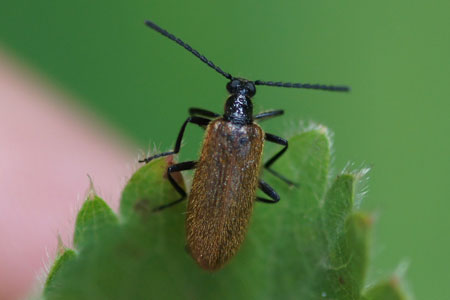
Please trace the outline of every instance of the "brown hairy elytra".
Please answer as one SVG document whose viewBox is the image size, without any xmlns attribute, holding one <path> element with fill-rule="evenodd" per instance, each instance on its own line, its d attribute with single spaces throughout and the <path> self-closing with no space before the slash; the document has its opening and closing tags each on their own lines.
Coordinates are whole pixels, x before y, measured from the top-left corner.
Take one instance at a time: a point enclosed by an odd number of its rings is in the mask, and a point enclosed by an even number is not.
<svg viewBox="0 0 450 300">
<path fill-rule="evenodd" d="M 186 230 L 187 244 L 191 255 L 202 268 L 210 270 L 216 270 L 226 263 L 237 251 L 244 239 L 249 220 L 252 212 L 258 182 L 261 158 L 263 149 L 264 133 L 258 125 L 252 124 L 239 127 L 222 119 L 217 119 L 208 125 L 200 157 L 194 177 L 187 207 Z"/>
<path fill-rule="evenodd" d="M 146 25 L 183 47 L 217 72 L 229 80 L 226 87 L 230 95 L 226 101 L 223 115 L 193 107 L 189 111 L 190 116 L 184 122 L 178 135 L 173 151 L 164 152 L 139 161 L 147 163 L 156 158 L 176 154 L 180 151 L 183 135 L 188 122 L 207 129 L 199 161 L 182 162 L 168 167 L 167 178 L 180 195 L 180 199 L 152 209 L 155 213 L 183 201 L 187 195 L 183 188 L 174 179 L 172 173 L 193 169 L 196 169 L 187 207 L 186 226 L 186 234 L 187 246 L 192 257 L 203 269 L 213 271 L 220 268 L 235 255 L 244 240 L 255 200 L 267 203 L 276 203 L 281 199 L 276 191 L 260 178 L 261 160 L 264 141 L 273 142 L 284 147 L 261 166 L 289 185 L 297 185 L 277 172 L 271 169 L 272 164 L 284 154 L 288 147 L 288 141 L 271 133 L 266 133 L 253 121 L 266 119 L 282 115 L 284 110 L 275 110 L 253 115 L 253 106 L 251 98 L 256 94 L 256 85 L 334 91 L 349 91 L 349 87 L 317 84 L 289 83 L 256 80 L 252 81 L 241 78 L 236 78 L 223 70 L 180 39 L 150 21 L 145 21 Z M 257 187 L 271 199 L 256 197 Z"/>
</svg>

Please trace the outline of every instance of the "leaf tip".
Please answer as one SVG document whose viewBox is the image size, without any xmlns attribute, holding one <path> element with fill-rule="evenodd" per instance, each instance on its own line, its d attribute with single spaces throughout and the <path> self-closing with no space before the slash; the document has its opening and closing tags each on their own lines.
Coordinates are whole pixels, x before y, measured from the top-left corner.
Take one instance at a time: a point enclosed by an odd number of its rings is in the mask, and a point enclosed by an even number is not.
<svg viewBox="0 0 450 300">
<path fill-rule="evenodd" d="M 350 162 L 349 161 L 343 169 L 340 174 L 347 174 L 351 175 L 354 179 L 354 204 L 355 208 L 359 208 L 363 198 L 365 197 L 368 192 L 368 183 L 369 177 L 368 173 L 372 170 L 370 167 L 363 165 L 356 167 L 354 163 Z"/>
<path fill-rule="evenodd" d="M 44 284 L 44 288 L 43 293 L 44 295 L 48 293 L 54 286 L 55 279 L 59 278 L 61 273 L 61 269 L 67 265 L 67 262 L 73 260 L 76 256 L 76 252 L 72 249 L 65 247 L 59 235 L 58 236 L 58 241 L 57 252 L 56 257 L 53 264 L 48 272 L 47 278 Z"/>
<path fill-rule="evenodd" d="M 326 135 L 329 135 L 330 133 L 328 127 L 325 126 L 321 124 L 317 124 L 319 125 L 316 125 L 316 129 L 320 132 L 319 133 Z"/>
<path fill-rule="evenodd" d="M 60 235 L 59 233 L 57 236 L 57 251 L 56 249 L 57 256 L 61 256 L 65 252 L 66 248 L 64 245 L 64 244 Z"/>
<path fill-rule="evenodd" d="M 97 195 L 97 194 L 95 190 L 93 180 L 92 178 L 88 173 L 87 176 L 89 180 L 89 186 L 87 194 L 87 200 L 94 200 Z"/>
</svg>

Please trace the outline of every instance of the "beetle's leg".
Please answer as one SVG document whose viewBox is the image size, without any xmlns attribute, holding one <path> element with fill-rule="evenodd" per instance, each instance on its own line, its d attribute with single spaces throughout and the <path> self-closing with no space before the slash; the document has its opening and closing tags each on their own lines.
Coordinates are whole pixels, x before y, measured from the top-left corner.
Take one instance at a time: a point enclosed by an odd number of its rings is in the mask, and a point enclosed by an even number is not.
<svg viewBox="0 0 450 300">
<path fill-rule="evenodd" d="M 291 181 L 282 175 L 275 171 L 270 168 L 272 164 L 284 154 L 288 148 L 288 141 L 280 137 L 276 136 L 272 134 L 266 133 L 265 136 L 265 140 L 271 142 L 284 146 L 283 148 L 264 164 L 264 168 L 265 168 L 275 176 L 292 186 L 298 186 L 299 185 Z"/>
<path fill-rule="evenodd" d="M 167 172 L 168 178 L 170 182 L 175 189 L 181 196 L 181 198 L 175 201 L 160 206 L 153 209 L 154 210 L 151 211 L 156 212 L 161 210 L 179 203 L 185 199 L 186 197 L 186 193 L 183 189 L 173 178 L 171 174 L 171 173 L 176 172 L 195 169 L 196 167 L 197 162 L 195 161 L 187 161 L 189 162 L 184 162 L 173 165 L 169 167 L 168 166 Z"/>
<path fill-rule="evenodd" d="M 210 111 L 199 108 L 189 108 L 189 114 L 192 116 L 198 115 L 199 116 L 210 118 L 215 118 L 220 117 L 220 114 L 215 113 Z"/>
<path fill-rule="evenodd" d="M 185 129 L 188 123 L 191 123 L 196 124 L 200 126 L 207 126 L 210 121 L 211 120 L 205 118 L 193 116 L 189 116 L 183 124 L 178 135 L 176 142 L 175 147 L 173 151 L 164 152 L 150 157 L 148 157 L 142 160 L 139 160 L 139 162 L 143 162 L 147 163 L 156 158 L 157 158 L 174 154 L 177 154 L 179 151 L 181 146 L 182 138 L 184 134 Z"/>
<path fill-rule="evenodd" d="M 253 117 L 254 120 L 262 120 L 274 117 L 279 116 L 284 114 L 284 110 L 275 110 L 273 111 L 269 111 L 258 114 L 254 116 Z"/>
<path fill-rule="evenodd" d="M 278 202 L 280 200 L 280 196 L 278 194 L 271 186 L 261 179 L 259 181 L 259 188 L 267 195 L 272 199 L 266 199 L 261 197 L 257 197 L 256 200 L 261 202 L 273 204 Z"/>
</svg>

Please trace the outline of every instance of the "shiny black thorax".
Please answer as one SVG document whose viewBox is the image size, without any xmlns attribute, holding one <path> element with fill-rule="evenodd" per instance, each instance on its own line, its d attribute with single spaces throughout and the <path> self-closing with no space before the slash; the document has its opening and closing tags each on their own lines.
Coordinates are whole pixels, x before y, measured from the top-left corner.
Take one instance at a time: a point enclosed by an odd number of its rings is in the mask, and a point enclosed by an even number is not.
<svg viewBox="0 0 450 300">
<path fill-rule="evenodd" d="M 253 105 L 251 99 L 255 94 L 256 92 L 255 86 L 253 82 L 243 79 L 232 79 L 227 85 L 227 91 L 231 94 L 228 98 L 225 104 L 224 114 L 223 116 L 224 120 L 231 122 L 233 124 L 242 126 L 247 125 L 253 123 Z"/>
</svg>

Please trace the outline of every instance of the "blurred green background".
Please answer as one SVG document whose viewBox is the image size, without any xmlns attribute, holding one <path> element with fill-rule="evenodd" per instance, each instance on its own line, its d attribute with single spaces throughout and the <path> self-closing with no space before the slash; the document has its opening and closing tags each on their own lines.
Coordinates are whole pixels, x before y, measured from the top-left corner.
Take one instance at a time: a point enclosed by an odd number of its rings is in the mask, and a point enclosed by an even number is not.
<svg viewBox="0 0 450 300">
<path fill-rule="evenodd" d="M 450 2 L 442 0 L 428 1 L 187 1 L 22 1 L 3 1 L 0 13 L 0 45 L 73 95 L 111 124 L 132 136 L 146 149 L 154 143 L 162 149 L 170 149 L 190 106 L 222 112 L 226 93 L 225 88 L 226 80 L 176 45 L 143 25 L 144 19 L 150 19 L 186 41 L 229 73 L 251 79 L 348 84 L 353 88 L 350 94 L 263 87 L 259 88 L 255 99 L 256 111 L 283 108 L 287 111 L 286 117 L 263 123 L 268 132 L 284 136 L 301 120 L 318 122 L 329 126 L 335 134 L 335 170 L 340 171 L 348 161 L 371 166 L 369 192 L 362 206 L 377 215 L 374 240 L 371 278 L 378 278 L 393 271 L 400 262 L 409 262 L 407 279 L 417 299 L 450 299 L 450 281 L 448 257 L 450 251 L 449 222 L 450 126 L 449 116 L 450 42 Z M 188 130 L 182 159 L 195 158 L 202 133 L 194 126 Z"/>
</svg>

